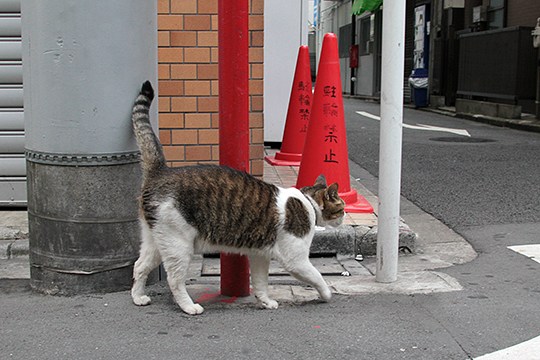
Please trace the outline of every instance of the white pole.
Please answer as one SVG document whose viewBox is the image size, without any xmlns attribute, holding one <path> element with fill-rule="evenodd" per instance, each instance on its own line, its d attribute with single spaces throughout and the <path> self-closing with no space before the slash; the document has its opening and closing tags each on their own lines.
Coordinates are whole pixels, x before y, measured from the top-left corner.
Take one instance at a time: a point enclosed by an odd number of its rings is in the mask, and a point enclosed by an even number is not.
<svg viewBox="0 0 540 360">
<path fill-rule="evenodd" d="M 401 0 L 385 0 L 383 6 L 382 55 L 380 148 L 379 157 L 379 204 L 376 281 L 386 283 L 397 281 L 398 254 L 400 191 L 403 105 L 404 53 L 405 1 Z"/>
</svg>

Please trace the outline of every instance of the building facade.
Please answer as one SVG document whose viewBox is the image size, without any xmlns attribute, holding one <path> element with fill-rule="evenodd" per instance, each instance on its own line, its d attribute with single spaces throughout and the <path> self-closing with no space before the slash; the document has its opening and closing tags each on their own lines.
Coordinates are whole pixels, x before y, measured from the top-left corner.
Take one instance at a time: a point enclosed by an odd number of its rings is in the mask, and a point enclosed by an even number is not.
<svg viewBox="0 0 540 360">
<path fill-rule="evenodd" d="M 509 105 L 512 109 L 511 113 L 493 113 L 488 105 L 486 115 L 505 117 L 520 117 L 522 113 L 534 113 L 535 109 L 538 50 L 534 48 L 531 32 L 534 28 L 540 15 L 540 2 L 533 0 L 458 0 L 449 1 L 433 0 L 431 7 L 433 20 L 431 25 L 433 50 L 430 54 L 433 70 L 430 74 L 430 91 L 434 105 L 457 105 L 457 112 L 484 111 L 473 103 L 482 102 Z M 460 108 L 467 103 L 472 104 L 473 108 Z"/>
<path fill-rule="evenodd" d="M 218 0 L 156 0 L 158 4 L 158 62 L 158 79 L 159 135 L 168 163 L 173 166 L 201 163 L 219 163 L 218 66 Z M 0 206 L 26 207 L 26 183 L 22 68 L 21 39 L 21 0 L 2 0 L 0 4 Z M 264 137 L 263 133 L 264 121 L 263 117 L 264 37 L 264 0 L 249 0 L 249 70 L 250 172 L 256 176 L 263 176 Z"/>
<path fill-rule="evenodd" d="M 405 101 L 410 101 L 410 89 L 408 79 L 415 69 L 423 69 L 428 77 L 430 104 L 434 106 L 455 106 L 457 101 L 459 106 L 467 101 L 510 105 L 513 110 L 509 113 L 489 115 L 507 117 L 516 116 L 522 112 L 533 113 L 536 95 L 538 52 L 533 46 L 531 31 L 535 27 L 540 16 L 540 2 L 536 0 L 406 0 L 406 18 L 404 80 Z M 380 96 L 380 53 L 382 38 L 382 14 L 384 2 L 380 10 L 355 16 L 351 14 L 353 0 L 321 1 L 321 19 L 315 31 L 318 38 L 328 31 L 336 33 L 340 39 L 340 51 L 343 92 L 367 98 Z M 357 58 L 352 61 L 355 67 L 351 67 L 351 54 Z M 348 51 L 354 47 L 358 48 L 354 51 Z M 482 110 L 475 106 L 476 111 Z"/>
<path fill-rule="evenodd" d="M 172 167 L 198 163 L 219 163 L 218 64 L 218 0 L 158 0 L 159 123 L 160 129 L 160 139 L 164 147 L 166 157 Z M 251 173 L 257 176 L 262 176 L 264 147 L 263 124 L 264 26 L 264 0 L 249 0 L 249 57 L 250 77 L 249 84 L 250 106 L 250 165 Z"/>
</svg>

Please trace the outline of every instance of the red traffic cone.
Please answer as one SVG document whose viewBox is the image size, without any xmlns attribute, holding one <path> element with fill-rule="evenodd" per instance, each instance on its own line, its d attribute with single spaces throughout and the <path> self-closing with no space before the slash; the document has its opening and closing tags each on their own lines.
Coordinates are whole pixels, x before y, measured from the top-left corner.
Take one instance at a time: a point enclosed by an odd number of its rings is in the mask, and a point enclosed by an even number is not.
<svg viewBox="0 0 540 360">
<path fill-rule="evenodd" d="M 288 109 L 281 150 L 273 156 L 266 156 L 265 160 L 272 165 L 283 166 L 299 166 L 301 159 L 309 121 L 310 115 L 312 95 L 312 88 L 310 62 L 308 46 L 303 45 L 299 49 L 295 72 Z"/>
<path fill-rule="evenodd" d="M 373 208 L 367 200 L 350 187 L 350 181 L 348 151 L 345 126 L 337 39 L 335 34 L 329 33 L 324 36 L 312 105 L 312 110 L 301 163 L 297 180 L 296 187 L 312 186 L 319 175 L 324 174 L 329 184 L 337 182 L 339 186 L 339 195 L 346 202 L 345 212 L 373 212 Z"/>
</svg>

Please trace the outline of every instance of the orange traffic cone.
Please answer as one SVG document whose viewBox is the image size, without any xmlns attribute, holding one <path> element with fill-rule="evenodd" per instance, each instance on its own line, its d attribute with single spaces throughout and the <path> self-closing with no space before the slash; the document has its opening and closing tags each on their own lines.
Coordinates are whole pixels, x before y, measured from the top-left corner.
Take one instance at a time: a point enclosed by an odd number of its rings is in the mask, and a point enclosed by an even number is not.
<svg viewBox="0 0 540 360">
<path fill-rule="evenodd" d="M 329 33 L 324 36 L 312 105 L 312 111 L 304 148 L 303 155 L 296 184 L 297 188 L 313 185 L 317 177 L 323 173 L 326 177 L 328 184 L 337 182 L 339 186 L 339 195 L 346 202 L 345 212 L 373 212 L 373 208 L 367 200 L 350 187 L 350 179 L 348 159 L 348 151 L 345 126 L 337 39 L 335 34 Z"/>
<path fill-rule="evenodd" d="M 272 165 L 283 166 L 299 166 L 301 159 L 309 121 L 310 115 L 312 95 L 312 88 L 310 62 L 308 46 L 300 46 L 296 66 L 287 115 L 281 149 L 273 156 L 265 156 L 266 161 Z"/>
</svg>

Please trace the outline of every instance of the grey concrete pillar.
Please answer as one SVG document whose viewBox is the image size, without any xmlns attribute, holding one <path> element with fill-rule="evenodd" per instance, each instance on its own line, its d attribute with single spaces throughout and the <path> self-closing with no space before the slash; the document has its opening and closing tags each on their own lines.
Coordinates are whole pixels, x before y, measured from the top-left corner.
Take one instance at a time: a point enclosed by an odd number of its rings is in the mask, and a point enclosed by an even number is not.
<svg viewBox="0 0 540 360">
<path fill-rule="evenodd" d="M 157 86 L 157 1 L 139 0 L 95 0 L 89 1 L 67 0 L 22 0 L 24 108 L 25 116 L 31 280 L 32 288 L 42 292 L 56 294 L 117 291 L 130 288 L 132 266 L 137 257 L 140 239 L 137 218 L 137 200 L 140 184 L 140 173 L 137 148 L 131 129 L 131 108 L 142 82 L 148 78 Z M 157 125 L 157 105 L 151 115 Z"/>
</svg>

